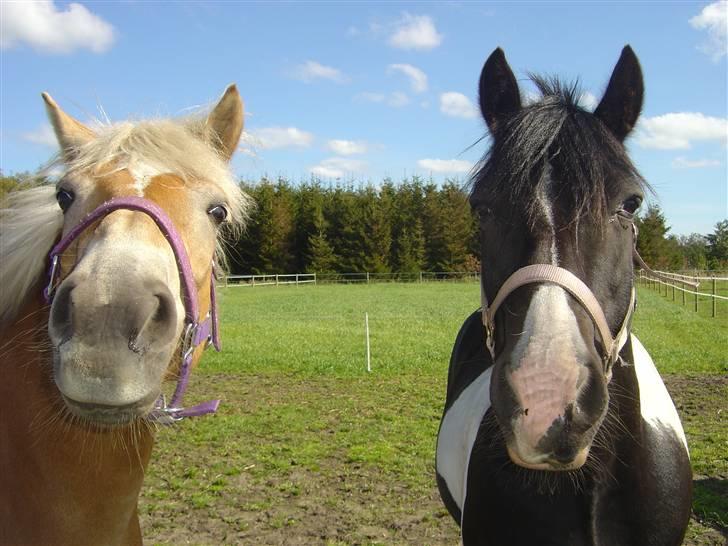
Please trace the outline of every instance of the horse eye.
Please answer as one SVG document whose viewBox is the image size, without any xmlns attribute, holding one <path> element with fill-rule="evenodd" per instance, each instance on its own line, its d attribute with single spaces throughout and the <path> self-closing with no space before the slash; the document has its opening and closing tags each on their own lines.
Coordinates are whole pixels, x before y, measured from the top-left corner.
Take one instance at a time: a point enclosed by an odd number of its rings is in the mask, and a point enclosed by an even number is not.
<svg viewBox="0 0 728 546">
<path fill-rule="evenodd" d="M 56 196 L 57 201 L 61 209 L 65 213 L 74 201 L 75 197 L 74 192 L 62 188 L 57 191 Z"/>
<path fill-rule="evenodd" d="M 641 197 L 635 195 L 629 198 L 623 202 L 619 212 L 631 216 L 635 213 L 640 206 L 642 201 Z"/>
<path fill-rule="evenodd" d="M 218 224 L 222 223 L 226 219 L 228 215 L 228 211 L 223 205 L 217 205 L 212 207 L 207 211 L 209 215 L 211 215 L 215 222 Z"/>
</svg>

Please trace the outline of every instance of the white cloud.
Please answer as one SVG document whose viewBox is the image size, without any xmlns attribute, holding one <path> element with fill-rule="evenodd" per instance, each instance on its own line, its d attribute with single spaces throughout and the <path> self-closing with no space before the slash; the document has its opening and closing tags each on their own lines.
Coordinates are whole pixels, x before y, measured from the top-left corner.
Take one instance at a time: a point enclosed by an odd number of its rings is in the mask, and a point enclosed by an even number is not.
<svg viewBox="0 0 728 546">
<path fill-rule="evenodd" d="M 368 92 L 362 92 L 355 96 L 355 100 L 377 103 L 382 103 L 388 105 L 388 106 L 397 108 L 405 106 L 410 102 L 409 97 L 404 93 L 398 91 L 389 94 Z"/>
<path fill-rule="evenodd" d="M 595 95 L 587 91 L 583 92 L 579 98 L 579 102 L 585 109 L 593 111 L 598 105 L 599 101 Z"/>
<path fill-rule="evenodd" d="M 332 81 L 336 83 L 345 83 L 349 80 L 346 75 L 336 68 L 324 65 L 312 60 L 307 61 L 295 67 L 289 74 L 293 78 L 308 83 L 320 79 Z"/>
<path fill-rule="evenodd" d="M 270 149 L 296 147 L 309 147 L 313 142 L 314 138 L 313 134 L 294 127 L 269 127 L 252 130 L 246 138 L 247 142 L 264 149 Z"/>
<path fill-rule="evenodd" d="M 426 74 L 420 69 L 408 64 L 390 64 L 387 69 L 388 74 L 399 72 L 407 76 L 410 80 L 410 84 L 413 92 L 420 93 L 427 91 L 428 87 L 428 79 Z"/>
<path fill-rule="evenodd" d="M 323 160 L 317 165 L 310 168 L 309 172 L 317 176 L 325 178 L 342 178 L 347 174 L 363 172 L 366 168 L 368 164 L 364 161 L 338 157 L 334 157 Z"/>
<path fill-rule="evenodd" d="M 691 160 L 684 157 L 677 157 L 672 161 L 671 166 L 674 168 L 708 168 L 721 166 L 722 165 L 721 161 L 708 159 L 695 160 Z"/>
<path fill-rule="evenodd" d="M 440 94 L 440 111 L 448 116 L 466 118 L 473 118 L 478 116 L 478 111 L 469 98 L 462 94 L 457 92 L 448 92 Z"/>
<path fill-rule="evenodd" d="M 689 149 L 693 141 L 715 140 L 725 142 L 728 138 L 728 118 L 720 118 L 707 116 L 701 113 L 682 112 L 678 113 L 670 113 L 650 118 L 645 118 L 639 123 L 636 140 L 637 144 L 644 148 L 661 149 Z"/>
<path fill-rule="evenodd" d="M 0 49 L 7 49 L 25 43 L 37 50 L 49 53 L 68 54 L 77 49 L 89 49 L 96 53 L 102 53 L 110 48 L 114 40 L 114 29 L 112 25 L 92 13 L 83 5 L 76 3 L 70 3 L 65 11 L 60 10 L 52 0 L 38 0 L 21 2 L 3 2 L 2 13 L 0 20 Z"/>
<path fill-rule="evenodd" d="M 364 141 L 336 140 L 329 140 L 327 143 L 327 148 L 338 155 L 348 155 L 363 154 L 368 151 L 368 144 Z"/>
<path fill-rule="evenodd" d="M 439 46 L 442 42 L 443 36 L 437 32 L 433 21 L 430 16 L 422 15 L 420 16 L 404 13 L 401 19 L 396 23 L 394 32 L 389 39 L 389 44 L 394 47 L 409 50 L 429 50 Z"/>
<path fill-rule="evenodd" d="M 410 103 L 409 97 L 404 93 L 398 91 L 390 94 L 386 102 L 389 106 L 397 108 L 405 106 Z"/>
<path fill-rule="evenodd" d="M 472 169 L 473 165 L 471 162 L 464 160 L 451 159 L 447 160 L 441 159 L 420 159 L 417 163 L 420 168 L 437 173 L 467 173 Z"/>
<path fill-rule="evenodd" d="M 710 56 L 716 62 L 722 57 L 728 55 L 728 2 L 720 0 L 704 7 L 700 14 L 693 17 L 688 21 L 693 28 L 700 30 L 707 30 L 708 36 L 707 40 L 700 45 L 699 49 Z"/>
<path fill-rule="evenodd" d="M 58 147 L 56 136 L 51 126 L 47 124 L 45 124 L 38 129 L 34 131 L 24 133 L 21 135 L 24 140 L 32 143 L 54 148 Z"/>
</svg>

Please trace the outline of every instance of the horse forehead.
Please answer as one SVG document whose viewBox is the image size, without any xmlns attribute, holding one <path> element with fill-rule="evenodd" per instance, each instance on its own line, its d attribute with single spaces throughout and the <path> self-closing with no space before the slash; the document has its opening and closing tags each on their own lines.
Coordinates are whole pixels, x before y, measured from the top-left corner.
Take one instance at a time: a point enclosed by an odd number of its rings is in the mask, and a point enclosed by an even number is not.
<svg viewBox="0 0 728 546">
<path fill-rule="evenodd" d="M 135 166 L 110 171 L 96 178 L 95 193 L 99 202 L 104 202 L 114 198 L 133 196 L 143 197 L 155 203 L 163 209 L 173 222 L 178 230 L 184 230 L 189 224 L 189 216 L 181 212 L 190 209 L 189 197 L 186 184 L 182 178 L 172 173 L 164 173 L 147 166 L 140 167 L 137 163 Z M 151 229 L 154 225 L 149 223 Z"/>
</svg>

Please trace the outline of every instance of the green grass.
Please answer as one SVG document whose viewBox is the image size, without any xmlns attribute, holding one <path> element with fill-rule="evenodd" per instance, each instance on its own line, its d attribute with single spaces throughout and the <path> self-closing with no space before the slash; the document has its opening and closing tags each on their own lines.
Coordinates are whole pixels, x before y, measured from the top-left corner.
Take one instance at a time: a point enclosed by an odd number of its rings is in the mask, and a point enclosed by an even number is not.
<svg viewBox="0 0 728 546">
<path fill-rule="evenodd" d="M 478 289 L 476 283 L 453 283 L 403 284 L 387 283 L 367 285 L 336 285 L 227 288 L 220 293 L 223 322 L 225 353 L 206 357 L 204 367 L 211 371 L 282 372 L 309 375 L 332 374 L 338 376 L 359 375 L 365 371 L 365 312 L 369 316 L 372 368 L 378 373 L 399 374 L 405 371 L 431 372 L 442 369 L 449 359 L 453 341 L 464 318 L 478 307 Z"/>
<path fill-rule="evenodd" d="M 647 288 L 638 289 L 638 302 L 633 324 L 633 331 L 647 348 L 661 373 L 681 373 L 685 374 L 704 373 L 728 373 L 728 315 L 712 318 L 697 314 L 688 307 L 684 307 Z"/>
<path fill-rule="evenodd" d="M 461 323 L 478 305 L 478 286 L 474 283 L 427 283 L 230 288 L 220 291 L 224 352 L 208 352 L 192 378 L 187 403 L 220 396 L 224 402 L 217 416 L 193 420 L 160 431 L 140 505 L 145 535 L 150 543 L 237 544 L 456 544 L 458 530 L 443 508 L 434 484 L 434 448 L 443 402 L 450 350 Z M 710 526 L 724 526 L 728 517 L 724 499 L 728 437 L 725 425 L 726 385 L 719 376 L 725 372 L 726 322 L 696 315 L 648 290 L 640 290 L 634 329 L 668 379 L 668 386 L 678 385 L 677 405 L 685 424 L 696 472 L 711 479 L 696 483 L 695 511 L 709 526 L 692 525 L 688 544 L 711 544 Z M 369 313 L 373 373 L 365 371 L 364 312 Z"/>
</svg>

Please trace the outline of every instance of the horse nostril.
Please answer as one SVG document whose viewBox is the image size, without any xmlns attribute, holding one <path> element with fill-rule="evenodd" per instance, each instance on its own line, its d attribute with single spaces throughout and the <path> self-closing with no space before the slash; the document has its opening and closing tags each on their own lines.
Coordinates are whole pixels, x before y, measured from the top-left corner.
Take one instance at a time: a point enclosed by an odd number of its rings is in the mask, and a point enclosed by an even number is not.
<svg viewBox="0 0 728 546">
<path fill-rule="evenodd" d="M 153 321 L 159 323 L 167 323 L 173 320 L 173 316 L 175 307 L 170 295 L 166 294 L 156 294 L 157 302 L 157 307 L 153 317 Z"/>
<path fill-rule="evenodd" d="M 71 280 L 65 280 L 58 289 L 51 308 L 49 324 L 49 332 L 54 342 L 59 345 L 73 336 L 73 315 L 72 311 L 73 305 L 72 292 L 77 284 Z"/>
<path fill-rule="evenodd" d="M 177 308 L 176 301 L 167 287 L 158 282 L 153 282 L 144 286 L 148 291 L 148 306 L 143 315 L 138 318 L 141 327 L 137 327 L 136 345 L 143 346 L 151 343 L 162 344 L 166 343 L 177 335 Z"/>
</svg>

